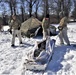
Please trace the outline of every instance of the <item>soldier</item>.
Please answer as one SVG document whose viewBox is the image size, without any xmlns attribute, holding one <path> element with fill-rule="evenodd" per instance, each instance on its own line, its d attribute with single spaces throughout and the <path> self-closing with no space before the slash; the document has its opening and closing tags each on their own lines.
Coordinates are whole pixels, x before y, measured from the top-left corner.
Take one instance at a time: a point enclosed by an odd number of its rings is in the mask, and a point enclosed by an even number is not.
<svg viewBox="0 0 76 75">
<path fill-rule="evenodd" d="M 58 27 L 60 31 L 59 37 L 60 41 L 60 44 L 64 44 L 64 39 L 65 41 L 67 44 L 67 45 L 71 45 L 70 44 L 67 34 L 67 28 L 68 30 L 67 25 L 68 17 L 68 13 L 66 13 L 60 12 L 59 17 L 60 15 L 61 21 L 60 19 L 59 27 Z"/>
<path fill-rule="evenodd" d="M 12 33 L 12 46 L 11 44 L 12 47 L 15 46 L 15 44 L 14 46 L 15 40 L 16 34 L 19 38 L 19 43 L 22 44 L 21 33 L 20 29 L 21 25 L 21 22 L 17 19 L 15 15 L 13 15 L 12 18 L 10 25 L 10 32 Z M 11 32 L 11 31 L 12 31 L 13 32 Z"/>
<path fill-rule="evenodd" d="M 46 37 L 50 35 L 50 30 L 49 29 L 50 27 L 49 22 L 50 22 L 49 18 L 49 14 L 47 14 L 46 17 L 45 16 L 42 22 L 43 35 L 43 39 L 44 39 L 48 38 Z"/>
</svg>

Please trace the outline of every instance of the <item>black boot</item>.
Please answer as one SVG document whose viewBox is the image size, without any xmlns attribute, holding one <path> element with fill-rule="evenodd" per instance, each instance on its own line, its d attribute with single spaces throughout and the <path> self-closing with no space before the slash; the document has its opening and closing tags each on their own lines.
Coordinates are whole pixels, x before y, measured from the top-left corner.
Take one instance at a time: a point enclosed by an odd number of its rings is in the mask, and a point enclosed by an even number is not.
<svg viewBox="0 0 76 75">
<path fill-rule="evenodd" d="M 22 44 L 22 42 L 19 43 Z"/>
<path fill-rule="evenodd" d="M 12 44 L 11 47 L 14 47 L 16 45 Z"/>
</svg>

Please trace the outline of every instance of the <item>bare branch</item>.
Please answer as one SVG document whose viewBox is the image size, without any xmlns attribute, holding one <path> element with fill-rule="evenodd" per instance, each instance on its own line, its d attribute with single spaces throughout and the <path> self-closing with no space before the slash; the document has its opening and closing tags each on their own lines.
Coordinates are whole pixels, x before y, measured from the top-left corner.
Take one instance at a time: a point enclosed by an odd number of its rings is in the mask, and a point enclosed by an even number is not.
<svg viewBox="0 0 76 75">
<path fill-rule="evenodd" d="M 31 3 L 27 0 L 25 0 L 29 3 Z"/>
<path fill-rule="evenodd" d="M 56 0 L 53 1 L 56 3 L 58 3 L 58 1 Z"/>
<path fill-rule="evenodd" d="M 36 2 L 38 0 L 35 0 L 32 5 L 33 6 Z"/>
</svg>

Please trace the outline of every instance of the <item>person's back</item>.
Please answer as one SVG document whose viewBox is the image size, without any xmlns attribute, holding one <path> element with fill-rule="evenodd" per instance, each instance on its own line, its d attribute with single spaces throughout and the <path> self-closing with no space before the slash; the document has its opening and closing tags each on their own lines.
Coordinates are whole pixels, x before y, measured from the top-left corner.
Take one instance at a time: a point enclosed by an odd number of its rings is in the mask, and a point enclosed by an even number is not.
<svg viewBox="0 0 76 75">
<path fill-rule="evenodd" d="M 60 31 L 59 36 L 60 40 L 60 44 L 64 44 L 64 39 L 65 41 L 67 44 L 67 45 L 71 45 L 70 44 L 67 34 L 67 26 L 68 18 L 68 14 L 66 12 L 65 15 L 62 11 L 60 15 L 61 21 L 60 19 L 59 27 L 58 27 Z"/>
<path fill-rule="evenodd" d="M 68 18 L 66 16 L 64 17 L 60 20 L 60 21 L 59 25 L 63 27 L 63 28 L 68 26 L 67 25 Z"/>
</svg>

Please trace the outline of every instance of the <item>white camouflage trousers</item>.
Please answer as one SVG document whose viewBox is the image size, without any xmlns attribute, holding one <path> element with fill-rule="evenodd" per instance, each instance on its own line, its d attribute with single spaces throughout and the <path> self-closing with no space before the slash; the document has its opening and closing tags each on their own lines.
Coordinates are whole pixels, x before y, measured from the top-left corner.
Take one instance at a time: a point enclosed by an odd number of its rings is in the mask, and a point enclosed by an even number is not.
<svg viewBox="0 0 76 75">
<path fill-rule="evenodd" d="M 70 44 L 67 34 L 67 27 L 66 27 L 61 31 L 60 32 L 59 36 L 60 42 L 60 44 L 64 44 L 64 40 L 67 44 L 68 46 Z"/>
<path fill-rule="evenodd" d="M 12 44 L 16 43 L 15 42 L 15 37 L 17 36 L 19 39 L 19 43 L 22 42 L 21 35 L 21 31 L 19 30 L 13 30 L 12 37 Z"/>
</svg>

